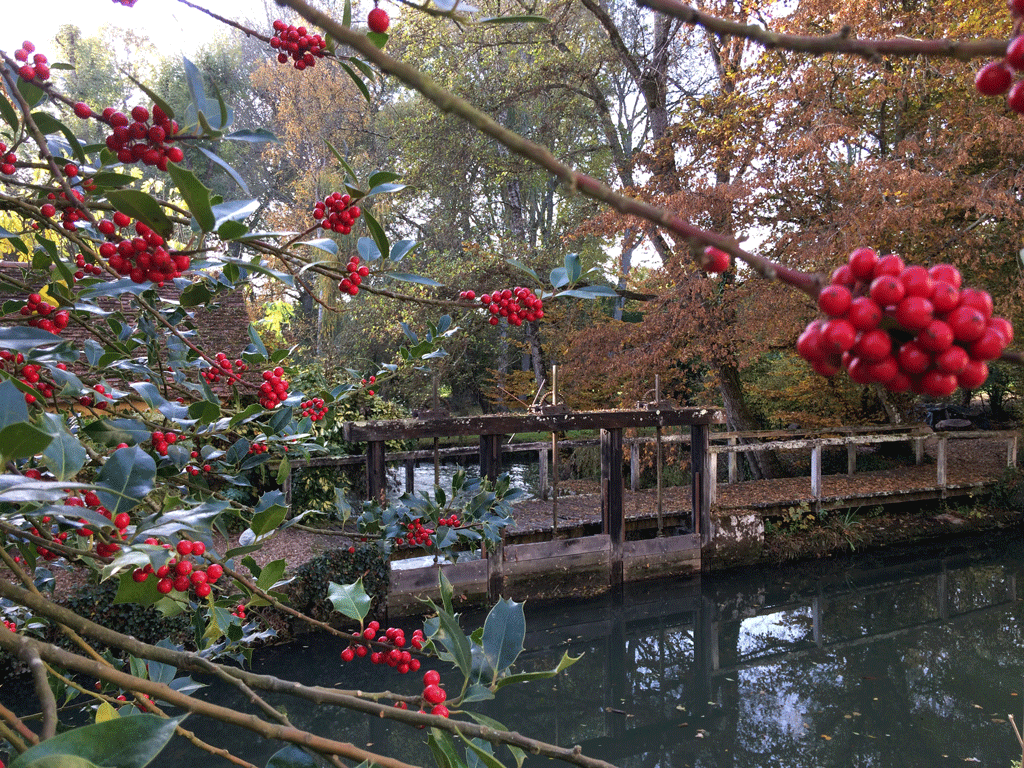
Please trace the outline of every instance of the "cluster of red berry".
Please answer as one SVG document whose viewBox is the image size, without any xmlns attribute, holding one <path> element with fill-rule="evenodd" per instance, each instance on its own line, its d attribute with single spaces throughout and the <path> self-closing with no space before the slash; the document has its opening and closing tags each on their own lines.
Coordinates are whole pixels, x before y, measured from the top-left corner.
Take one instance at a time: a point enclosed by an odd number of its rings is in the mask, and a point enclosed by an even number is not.
<svg viewBox="0 0 1024 768">
<path fill-rule="evenodd" d="M 325 402 L 322 398 L 316 397 L 305 401 L 300 404 L 302 416 L 310 418 L 313 423 L 324 419 L 328 412 L 328 408 Z"/>
<path fill-rule="evenodd" d="M 346 265 L 346 269 L 348 276 L 342 279 L 339 283 L 339 290 L 344 293 L 353 296 L 357 295 L 363 278 L 369 275 L 369 270 L 367 266 L 360 264 L 360 260 L 357 255 L 353 255 Z"/>
<path fill-rule="evenodd" d="M 248 455 L 259 455 L 265 453 L 269 450 L 269 446 L 265 443 L 258 443 L 254 442 L 251 443 L 248 451 Z"/>
<path fill-rule="evenodd" d="M 380 623 L 372 620 L 363 631 L 352 633 L 355 642 L 341 652 L 340 656 L 343 661 L 348 662 L 356 658 L 368 657 L 373 664 L 383 664 L 394 668 L 401 674 L 418 671 L 421 663 L 407 650 L 402 650 L 406 645 L 406 639 L 403 629 L 391 627 L 379 634 Z M 421 649 L 425 641 L 422 630 L 416 629 L 408 645 L 415 649 Z M 378 651 L 371 651 L 367 642 L 373 642 L 391 647 Z"/>
<path fill-rule="evenodd" d="M 16 169 L 17 155 L 13 152 L 9 152 L 6 143 L 0 142 L 0 173 L 11 175 L 15 173 Z"/>
<path fill-rule="evenodd" d="M 168 446 L 176 443 L 178 439 L 178 435 L 170 431 L 166 432 L 158 430 L 151 433 L 151 439 L 154 449 L 162 456 L 168 456 Z"/>
<path fill-rule="evenodd" d="M 88 262 L 84 254 L 78 253 L 75 258 L 76 265 L 79 269 L 74 274 L 75 280 L 81 280 L 87 275 L 98 276 L 102 274 L 102 270 L 98 265 Z"/>
<path fill-rule="evenodd" d="M 96 554 L 102 557 L 109 557 L 116 553 L 121 547 L 115 542 L 124 538 L 124 531 L 130 524 L 130 516 L 126 513 L 119 513 L 115 516 L 102 504 L 98 496 L 93 491 L 86 491 L 80 499 L 77 495 L 71 495 L 64 501 L 64 505 L 70 507 L 87 507 L 94 510 L 108 519 L 112 521 L 112 527 L 107 536 L 116 541 L 108 542 L 97 540 L 95 546 Z M 77 532 L 86 537 L 93 537 L 97 532 L 94 524 L 84 518 L 80 518 L 78 522 L 83 527 Z M 56 534 L 54 538 L 62 542 L 67 538 L 67 530 Z M 48 559 L 56 559 L 55 553 L 48 553 L 53 557 L 48 557 L 40 552 L 40 554 Z M 48 522 L 46 518 L 42 518 L 44 522 Z"/>
<path fill-rule="evenodd" d="M 247 370 L 247 365 L 242 359 L 236 359 L 233 363 L 222 351 L 215 354 L 216 365 L 204 370 L 200 373 L 209 384 L 214 384 L 219 383 L 222 377 L 226 377 L 227 384 L 230 385 L 240 380 L 241 374 Z"/>
<path fill-rule="evenodd" d="M 246 619 L 247 611 L 246 605 L 240 602 L 232 613 L 232 615 L 244 621 Z"/>
<path fill-rule="evenodd" d="M 859 248 L 850 255 L 848 262 L 833 273 L 830 285 L 818 293 L 819 308 L 830 318 L 813 320 L 798 339 L 797 350 L 821 375 L 832 376 L 842 367 L 858 383 L 877 382 L 893 392 L 911 391 L 935 397 L 947 397 L 958 387 L 975 390 L 989 376 L 986 361 L 997 358 L 1013 338 L 1012 326 L 1005 319 L 992 316 L 992 299 L 987 292 L 963 287 L 960 272 L 948 263 L 926 269 L 919 266 L 906 267 L 900 257 L 891 254 L 880 258 L 869 248 Z"/>
<path fill-rule="evenodd" d="M 111 398 L 106 393 L 105 385 L 98 383 L 93 386 L 93 389 L 100 399 L 96 403 L 93 396 L 89 395 L 82 395 L 78 400 L 79 405 L 86 407 L 92 407 L 93 405 L 100 410 L 105 410 Z"/>
<path fill-rule="evenodd" d="M 77 189 L 71 189 L 74 200 L 69 199 L 66 192 L 62 191 L 58 194 L 53 192 L 47 193 L 47 198 L 50 202 L 43 204 L 40 209 L 41 214 L 49 219 L 55 216 L 59 207 L 62 219 L 62 227 L 66 230 L 74 232 L 77 228 L 76 222 L 86 219 L 85 209 L 81 205 L 84 201 L 84 195 Z"/>
<path fill-rule="evenodd" d="M 506 289 L 482 295 L 478 298 L 488 309 L 492 315 L 489 320 L 491 325 L 497 325 L 500 317 L 504 317 L 511 325 L 518 326 L 525 321 L 533 321 L 544 317 L 542 300 L 527 288 L 517 286 L 512 289 Z"/>
<path fill-rule="evenodd" d="M 350 195 L 336 192 L 315 204 L 314 211 L 314 217 L 320 221 L 320 225 L 323 229 L 341 234 L 349 234 L 354 223 L 361 215 L 361 209 L 353 203 Z"/>
<path fill-rule="evenodd" d="M 983 95 L 992 96 L 1007 95 L 1007 104 L 1015 112 L 1024 114 L 1024 80 L 1014 81 L 1015 74 L 1024 71 L 1024 34 L 1013 38 L 1008 45 L 1003 60 L 989 62 L 976 72 L 975 81 L 976 89 Z M 1008 0 L 1007 5 L 1016 23 L 1024 16 L 1024 0 Z"/>
<path fill-rule="evenodd" d="M 203 472 L 210 473 L 212 470 L 212 466 L 205 462 L 201 467 L 189 464 L 185 467 L 185 471 L 192 476 L 196 476 Z M 201 459 L 201 453 L 197 450 L 191 450 L 190 457 L 193 461 L 197 461 Z"/>
<path fill-rule="evenodd" d="M 368 13 L 367 21 L 369 29 L 373 32 L 380 33 L 385 33 L 389 27 L 390 21 L 387 12 L 376 6 Z"/>
<path fill-rule="evenodd" d="M 270 371 L 264 371 L 262 375 L 263 382 L 260 386 L 260 392 L 259 403 L 268 409 L 273 409 L 287 398 L 289 383 L 283 378 L 284 372 L 283 368 L 278 367 Z"/>
<path fill-rule="evenodd" d="M 5 350 L 0 350 L 0 369 L 9 373 L 11 377 L 32 388 L 45 398 L 52 397 L 54 390 L 51 384 L 41 379 L 42 366 L 33 364 L 25 364 L 25 359 L 22 353 L 16 353 Z M 36 401 L 36 395 L 27 392 L 24 396 L 26 402 L 30 405 Z"/>
<path fill-rule="evenodd" d="M 211 585 L 217 582 L 223 574 L 223 567 L 215 562 L 204 567 L 188 558 L 192 556 L 200 558 L 205 554 L 205 546 L 204 542 L 182 539 L 175 547 L 178 557 L 170 559 L 167 563 L 154 570 L 150 564 L 131 573 L 133 580 L 140 583 L 144 582 L 153 574 L 157 579 L 157 591 L 164 595 L 174 591 L 184 593 L 192 590 L 197 598 L 206 598 L 212 591 Z M 146 544 L 161 544 L 157 539 L 147 538 Z M 169 544 L 164 544 L 165 548 L 169 548 Z"/>
<path fill-rule="evenodd" d="M 4 619 L 2 622 L 3 626 L 8 630 L 12 632 L 17 632 L 17 625 L 12 621 Z"/>
<path fill-rule="evenodd" d="M 462 524 L 457 514 L 453 514 L 448 517 L 440 518 L 438 522 L 439 526 L 444 526 L 452 528 L 457 528 Z"/>
<path fill-rule="evenodd" d="M 396 537 L 395 541 L 396 545 L 400 547 L 407 544 L 410 547 L 423 546 L 429 547 L 433 545 L 433 541 L 431 537 L 434 532 L 434 529 L 424 527 L 421 518 L 417 518 L 413 520 L 403 524 L 405 531 L 405 536 Z"/>
<path fill-rule="evenodd" d="M 21 47 L 14 52 L 14 58 L 18 61 L 23 63 L 18 70 L 19 76 L 26 81 L 31 81 L 37 78 L 42 82 L 50 78 L 50 69 L 46 56 L 41 53 L 35 53 L 36 47 L 31 41 L 25 40 Z M 32 63 L 28 63 L 30 54 L 32 58 Z"/>
<path fill-rule="evenodd" d="M 440 687 L 440 674 L 435 670 L 429 670 L 424 675 L 424 689 L 422 694 L 423 698 L 428 704 L 432 705 L 431 714 L 449 718 L 449 711 L 444 704 L 447 698 L 446 691 Z"/>
<path fill-rule="evenodd" d="M 119 162 L 128 164 L 140 161 L 147 165 L 154 166 L 166 172 L 168 162 L 180 163 L 184 156 L 180 147 L 167 145 L 179 131 L 178 123 L 167 116 L 157 104 L 152 107 L 152 124 L 150 124 L 151 112 L 139 104 L 131 110 L 131 117 L 110 107 L 106 108 L 98 118 L 109 125 L 113 131 L 106 138 L 106 146 L 117 155 Z M 79 117 L 93 115 L 91 108 L 81 102 L 75 105 L 75 112 Z"/>
<path fill-rule="evenodd" d="M 280 63 L 287 63 L 290 57 L 294 62 L 294 67 L 300 70 L 314 66 L 317 58 L 326 56 L 326 42 L 320 34 L 310 34 L 305 26 L 286 25 L 283 20 L 278 19 L 273 22 L 273 27 L 276 33 L 270 40 L 271 47 L 279 51 L 277 58 Z"/>
<path fill-rule="evenodd" d="M 20 315 L 29 317 L 28 326 L 37 327 L 57 335 L 69 325 L 70 315 L 65 309 L 57 311 L 57 307 L 42 300 L 40 294 L 34 293 L 29 295 L 25 305 L 19 309 Z"/>
<path fill-rule="evenodd" d="M 164 238 L 143 222 L 136 222 L 134 226 L 136 236 L 132 238 L 121 238 L 116 229 L 130 226 L 131 218 L 120 212 L 116 212 L 112 221 L 104 219 L 97 224 L 99 232 L 112 239 L 100 245 L 99 253 L 119 275 L 130 277 L 134 283 L 153 282 L 161 285 L 180 276 L 191 265 L 190 256 L 183 254 L 166 250 Z"/>
</svg>

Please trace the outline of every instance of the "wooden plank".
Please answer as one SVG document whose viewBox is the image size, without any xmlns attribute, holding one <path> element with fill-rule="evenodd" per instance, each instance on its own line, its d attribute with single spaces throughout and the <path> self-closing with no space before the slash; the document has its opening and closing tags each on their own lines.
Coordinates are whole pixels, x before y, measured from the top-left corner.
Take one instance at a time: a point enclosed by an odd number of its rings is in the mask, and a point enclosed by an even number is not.
<svg viewBox="0 0 1024 768">
<path fill-rule="evenodd" d="M 489 480 L 494 481 L 500 473 L 501 465 L 501 453 L 502 435 L 488 434 L 480 434 L 480 476 Z"/>
<path fill-rule="evenodd" d="M 622 556 L 625 526 L 624 489 L 622 466 L 622 429 L 602 429 L 600 433 L 601 447 L 601 495 L 603 530 L 610 537 L 611 547 L 611 584 L 614 586 L 622 583 Z"/>
<path fill-rule="evenodd" d="M 437 595 L 438 585 L 438 565 L 431 565 L 420 568 L 392 570 L 390 580 L 392 592 Z M 486 590 L 487 572 L 487 560 L 474 560 L 465 562 L 445 564 L 439 567 L 453 586 L 464 587 L 468 585 L 478 585 L 479 589 Z"/>
<path fill-rule="evenodd" d="M 943 434 L 938 441 L 936 462 L 937 472 L 937 484 L 939 488 L 945 488 L 947 484 L 947 445 L 948 441 L 947 436 Z"/>
<path fill-rule="evenodd" d="M 737 453 L 731 451 L 728 455 L 728 483 L 733 484 L 737 482 L 738 474 L 738 468 Z M 738 438 L 734 435 L 730 435 L 728 443 L 730 446 L 734 446 L 738 445 Z"/>
<path fill-rule="evenodd" d="M 611 544 L 610 538 L 606 533 L 597 535 L 549 541 L 509 545 L 505 549 L 505 563 L 510 564 L 522 561 L 561 557 L 571 555 L 610 551 Z"/>
<path fill-rule="evenodd" d="M 696 423 L 724 423 L 724 413 L 721 409 L 701 407 L 659 410 L 628 410 L 581 412 L 554 415 L 534 414 L 500 414 L 431 420 L 412 419 L 385 421 L 345 422 L 344 427 L 344 440 L 351 442 L 399 439 L 445 437 L 461 435 L 493 435 L 529 432 L 559 432 L 569 430 L 602 429 L 621 429 L 634 427 L 687 426 Z"/>
<path fill-rule="evenodd" d="M 690 429 L 691 435 L 691 470 L 692 488 L 691 492 L 692 528 L 694 532 L 700 534 L 702 543 L 710 543 L 712 534 L 711 515 L 711 490 L 708 478 L 711 471 L 709 444 L 709 431 L 707 425 L 693 424 Z"/>
<path fill-rule="evenodd" d="M 822 486 L 822 449 L 820 445 L 816 445 L 812 448 L 811 459 L 811 492 L 812 498 L 816 501 L 820 501 Z"/>
<path fill-rule="evenodd" d="M 847 446 L 847 477 L 853 477 L 856 470 L 856 447 L 853 443 Z"/>
</svg>

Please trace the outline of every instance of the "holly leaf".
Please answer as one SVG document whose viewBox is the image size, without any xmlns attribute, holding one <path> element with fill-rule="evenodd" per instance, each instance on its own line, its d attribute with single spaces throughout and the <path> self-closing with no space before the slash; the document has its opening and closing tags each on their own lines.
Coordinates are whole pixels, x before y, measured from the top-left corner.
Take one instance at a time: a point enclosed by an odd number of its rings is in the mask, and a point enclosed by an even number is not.
<svg viewBox="0 0 1024 768">
<path fill-rule="evenodd" d="M 362 622 L 370 610 L 371 604 L 371 598 L 366 594 L 361 578 L 352 584 L 340 585 L 330 581 L 328 591 L 328 598 L 336 610 L 346 617 Z"/>
<path fill-rule="evenodd" d="M 75 760 L 83 761 L 78 765 L 97 765 L 106 768 L 142 768 L 152 762 L 174 734 L 183 717 L 165 719 L 154 715 L 144 714 L 131 717 L 119 718 L 78 728 L 56 735 L 25 751 L 11 763 L 10 768 L 34 768 L 66 766 L 76 768 Z M 56 758 L 56 762 L 42 762 Z"/>
<path fill-rule="evenodd" d="M 141 191 L 130 189 L 112 190 L 106 193 L 107 200 L 119 211 L 148 225 L 165 238 L 169 237 L 173 230 L 173 225 L 155 198 Z"/>
<path fill-rule="evenodd" d="M 96 484 L 101 487 L 96 491 L 102 503 L 113 515 L 127 511 L 138 505 L 152 489 L 156 471 L 155 460 L 139 446 L 131 446 L 116 450 L 107 460 L 96 477 Z"/>
</svg>

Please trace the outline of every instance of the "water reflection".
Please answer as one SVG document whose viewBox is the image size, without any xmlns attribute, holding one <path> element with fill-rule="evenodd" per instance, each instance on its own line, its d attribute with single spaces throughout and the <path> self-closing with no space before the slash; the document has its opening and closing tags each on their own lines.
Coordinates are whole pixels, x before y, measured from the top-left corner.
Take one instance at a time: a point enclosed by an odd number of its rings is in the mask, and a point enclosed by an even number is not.
<svg viewBox="0 0 1024 768">
<path fill-rule="evenodd" d="M 554 681 L 505 689 L 482 711 L 520 732 L 564 746 L 581 745 L 585 753 L 624 766 L 689 768 L 693 766 L 905 766 L 980 765 L 1006 768 L 1021 754 L 1007 721 L 1007 713 L 1021 713 L 1024 652 L 1019 586 L 1024 551 L 1019 530 L 995 543 L 979 541 L 967 550 L 923 549 L 886 554 L 883 558 L 707 577 L 702 580 L 635 585 L 619 597 L 526 609 L 530 629 L 522 669 L 551 669 L 565 650 L 583 659 Z M 365 664 L 340 665 L 336 640 L 315 638 L 296 649 L 272 649 L 258 662 L 259 671 L 298 677 L 309 683 L 415 692 L 418 683 Z M 374 747 L 421 765 L 432 764 L 422 733 L 287 701 L 294 724 Z M 480 620 L 465 616 L 466 627 Z"/>
</svg>

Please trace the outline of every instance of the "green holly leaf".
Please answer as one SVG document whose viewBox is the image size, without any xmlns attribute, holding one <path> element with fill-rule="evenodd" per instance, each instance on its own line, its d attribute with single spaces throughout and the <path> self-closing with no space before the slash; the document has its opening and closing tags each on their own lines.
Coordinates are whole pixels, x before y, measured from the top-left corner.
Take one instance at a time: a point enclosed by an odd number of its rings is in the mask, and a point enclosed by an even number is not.
<svg viewBox="0 0 1024 768">
<path fill-rule="evenodd" d="M 146 714 L 121 718 L 78 728 L 57 735 L 25 751 L 11 763 L 10 768 L 57 768 L 95 765 L 107 768 L 142 768 L 152 762 L 174 734 L 177 727 L 184 717 L 167 719 L 152 715 Z"/>
<path fill-rule="evenodd" d="M 371 604 L 371 598 L 366 594 L 361 578 L 354 583 L 347 585 L 340 585 L 333 582 L 329 582 L 328 598 L 336 610 L 346 617 L 362 622 L 370 610 Z"/>
</svg>

